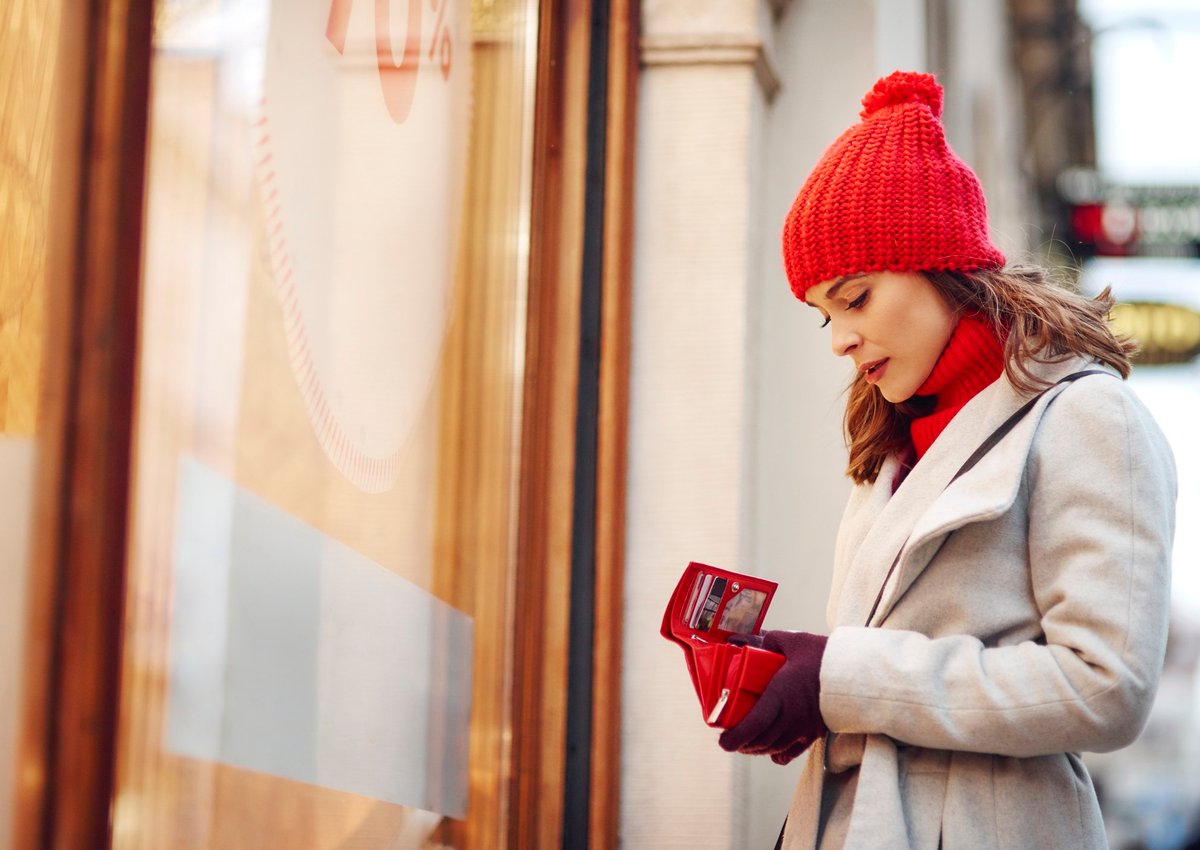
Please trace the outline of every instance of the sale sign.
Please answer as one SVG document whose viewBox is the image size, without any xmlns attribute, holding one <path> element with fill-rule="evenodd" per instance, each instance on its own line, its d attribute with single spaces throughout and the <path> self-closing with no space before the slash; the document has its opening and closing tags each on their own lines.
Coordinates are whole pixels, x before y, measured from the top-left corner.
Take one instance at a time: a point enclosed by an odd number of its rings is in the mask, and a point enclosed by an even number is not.
<svg viewBox="0 0 1200 850">
<path fill-rule="evenodd" d="M 408 116 L 416 92 L 417 72 L 422 62 L 422 2 L 408 2 L 404 44 L 399 64 L 395 61 L 391 31 L 390 0 L 375 0 L 374 10 L 376 50 L 380 81 L 388 111 L 396 122 L 403 122 Z M 449 80 L 452 60 L 453 36 L 445 15 L 450 0 L 429 0 L 436 18 L 432 35 L 428 40 L 428 59 L 438 61 L 444 79 Z M 326 36 L 339 53 L 344 53 L 348 26 L 353 0 L 332 0 Z"/>
<path fill-rule="evenodd" d="M 289 358 L 314 432 L 328 458 L 347 479 L 366 492 L 382 492 L 396 482 L 398 453 L 429 398 L 439 362 L 451 290 L 463 191 L 470 91 L 468 0 L 280 0 L 272 4 L 262 77 L 263 92 L 254 135 L 256 177 L 266 225 L 267 252 L 286 331 Z"/>
</svg>

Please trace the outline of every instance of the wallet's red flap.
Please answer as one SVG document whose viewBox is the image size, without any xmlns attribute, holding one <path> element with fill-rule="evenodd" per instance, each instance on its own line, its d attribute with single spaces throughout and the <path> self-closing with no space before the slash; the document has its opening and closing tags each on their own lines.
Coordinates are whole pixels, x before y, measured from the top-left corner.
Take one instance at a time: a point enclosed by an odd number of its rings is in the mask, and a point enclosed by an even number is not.
<svg viewBox="0 0 1200 850">
<path fill-rule="evenodd" d="M 785 661 L 785 657 L 778 653 L 755 647 L 747 647 L 748 651 L 744 662 L 738 671 L 734 682 L 737 687 L 752 694 L 761 695 L 771 679 Z"/>
<path fill-rule="evenodd" d="M 756 634 L 760 629 L 777 586 L 776 582 L 723 569 L 692 561 L 686 568 L 671 597 L 664 615 L 661 631 L 664 637 L 687 646 L 698 640 L 722 644 L 733 633 Z"/>
<path fill-rule="evenodd" d="M 776 582 L 691 561 L 681 577 L 665 610 L 661 630 L 663 636 L 681 645 L 689 671 L 706 720 L 711 725 L 729 725 L 729 717 L 743 715 L 783 661 L 782 656 L 752 647 L 731 645 L 725 642 L 733 633 L 756 634 L 760 629 L 777 586 Z"/>
<path fill-rule="evenodd" d="M 694 660 L 694 671 L 693 678 L 702 709 L 706 715 L 717 701 L 719 694 L 718 683 L 724 680 L 728 665 L 728 645 L 703 643 L 692 647 L 688 653 Z"/>
<path fill-rule="evenodd" d="M 711 726 L 732 727 L 743 719 L 760 697 L 770 680 L 786 660 L 783 655 L 767 650 L 751 646 L 737 647 L 729 648 L 743 650 L 734 661 L 732 655 L 723 687 L 728 690 L 728 697 L 723 710 L 717 711 L 715 706 L 705 708 L 706 723 Z"/>
</svg>

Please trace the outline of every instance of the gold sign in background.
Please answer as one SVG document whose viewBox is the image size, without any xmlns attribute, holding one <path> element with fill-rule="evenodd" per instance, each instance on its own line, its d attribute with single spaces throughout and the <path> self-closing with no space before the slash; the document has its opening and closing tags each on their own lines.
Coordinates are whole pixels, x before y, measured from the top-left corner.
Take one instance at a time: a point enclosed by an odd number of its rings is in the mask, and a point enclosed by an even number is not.
<svg viewBox="0 0 1200 850">
<path fill-rule="evenodd" d="M 1134 338 L 1141 347 L 1135 362 L 1145 365 L 1160 365 L 1189 362 L 1200 354 L 1200 312 L 1184 305 L 1155 302 L 1123 302 L 1115 305 L 1110 319 L 1117 333 Z"/>
</svg>

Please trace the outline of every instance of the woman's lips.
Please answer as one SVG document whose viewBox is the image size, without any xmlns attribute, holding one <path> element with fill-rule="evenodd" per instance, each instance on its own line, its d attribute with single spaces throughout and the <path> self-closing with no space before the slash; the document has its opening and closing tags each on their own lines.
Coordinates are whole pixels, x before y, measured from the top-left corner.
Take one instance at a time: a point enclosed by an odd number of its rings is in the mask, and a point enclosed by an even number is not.
<svg viewBox="0 0 1200 850">
<path fill-rule="evenodd" d="M 889 359 L 885 358 L 868 364 L 864 364 L 862 368 L 866 381 L 871 384 L 875 384 L 881 379 L 887 368 L 888 360 Z"/>
</svg>

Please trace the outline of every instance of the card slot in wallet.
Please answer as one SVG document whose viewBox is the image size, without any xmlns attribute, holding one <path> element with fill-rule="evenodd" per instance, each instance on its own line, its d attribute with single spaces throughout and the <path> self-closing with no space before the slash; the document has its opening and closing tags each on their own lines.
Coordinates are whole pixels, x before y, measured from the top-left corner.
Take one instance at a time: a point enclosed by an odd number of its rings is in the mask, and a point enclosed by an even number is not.
<svg viewBox="0 0 1200 850">
<path fill-rule="evenodd" d="M 751 646 L 730 644 L 727 639 L 734 633 L 757 634 L 777 585 L 771 581 L 693 562 L 687 566 L 664 613 L 661 634 L 683 647 L 686 664 L 699 700 L 705 722 L 711 726 L 727 728 L 737 724 L 752 707 L 785 659 L 782 655 Z"/>
</svg>

